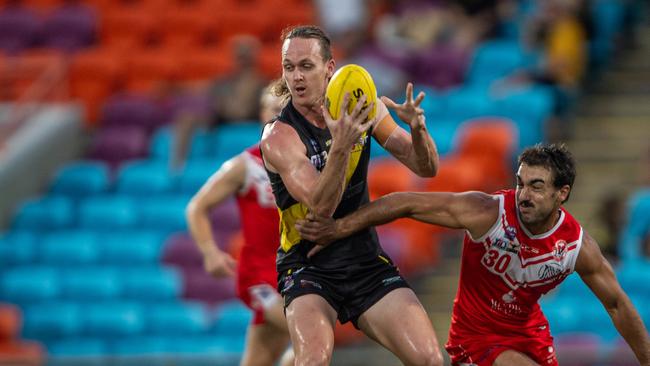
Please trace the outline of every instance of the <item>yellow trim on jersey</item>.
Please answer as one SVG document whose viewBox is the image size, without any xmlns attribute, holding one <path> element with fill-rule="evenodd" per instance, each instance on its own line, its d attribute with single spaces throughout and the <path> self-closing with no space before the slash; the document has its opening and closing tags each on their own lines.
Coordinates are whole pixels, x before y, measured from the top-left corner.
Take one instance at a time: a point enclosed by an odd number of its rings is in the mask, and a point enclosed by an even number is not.
<svg viewBox="0 0 650 366">
<path fill-rule="evenodd" d="M 286 252 L 301 241 L 301 237 L 295 227 L 296 221 L 305 218 L 308 212 L 307 206 L 301 203 L 297 203 L 284 210 L 279 209 L 280 223 L 280 232 L 281 236 L 280 241 L 281 248 Z"/>
</svg>

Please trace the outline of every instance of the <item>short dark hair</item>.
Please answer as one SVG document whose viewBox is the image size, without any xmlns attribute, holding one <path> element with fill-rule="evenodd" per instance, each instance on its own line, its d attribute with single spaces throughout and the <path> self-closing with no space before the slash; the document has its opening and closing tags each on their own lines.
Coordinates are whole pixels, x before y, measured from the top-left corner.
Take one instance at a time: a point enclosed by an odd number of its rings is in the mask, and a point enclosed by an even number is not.
<svg viewBox="0 0 650 366">
<path fill-rule="evenodd" d="M 567 184 L 572 189 L 576 174 L 575 161 L 572 155 L 568 149 L 564 144 L 541 144 L 541 143 L 525 149 L 520 155 L 518 159 L 519 166 L 523 163 L 530 166 L 542 166 L 550 170 L 553 174 L 553 186 L 559 189 Z"/>
<path fill-rule="evenodd" d="M 284 29 L 281 36 L 282 43 L 283 42 L 288 39 L 299 38 L 310 38 L 317 39 L 321 49 L 321 55 L 324 61 L 329 61 L 332 57 L 331 42 L 329 37 L 320 27 L 313 25 L 299 25 L 301 26 L 289 27 Z"/>
</svg>

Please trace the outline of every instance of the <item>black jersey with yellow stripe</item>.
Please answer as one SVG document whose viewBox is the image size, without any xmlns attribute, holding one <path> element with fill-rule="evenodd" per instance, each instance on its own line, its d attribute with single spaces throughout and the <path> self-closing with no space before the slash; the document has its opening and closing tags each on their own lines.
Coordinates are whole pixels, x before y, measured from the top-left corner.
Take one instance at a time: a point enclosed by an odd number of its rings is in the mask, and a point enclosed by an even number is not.
<svg viewBox="0 0 650 366">
<path fill-rule="evenodd" d="M 375 258 L 382 253 L 374 228 L 365 229 L 351 236 L 333 243 L 308 260 L 306 254 L 315 245 L 301 238 L 294 225 L 297 220 L 305 218 L 308 212 L 308 207 L 294 199 L 288 191 L 280 175 L 267 170 L 280 216 L 280 246 L 277 257 L 277 266 L 278 272 L 311 264 L 323 267 L 338 267 L 371 258 Z M 343 217 L 369 202 L 367 175 L 370 156 L 370 130 L 359 139 L 352 149 L 346 173 L 346 187 L 341 200 L 334 213 L 333 218 Z M 306 148 L 306 154 L 312 164 L 319 172 L 324 169 L 332 140 L 328 129 L 321 129 L 308 122 L 289 101 L 275 123 L 286 123 L 295 129 Z"/>
</svg>

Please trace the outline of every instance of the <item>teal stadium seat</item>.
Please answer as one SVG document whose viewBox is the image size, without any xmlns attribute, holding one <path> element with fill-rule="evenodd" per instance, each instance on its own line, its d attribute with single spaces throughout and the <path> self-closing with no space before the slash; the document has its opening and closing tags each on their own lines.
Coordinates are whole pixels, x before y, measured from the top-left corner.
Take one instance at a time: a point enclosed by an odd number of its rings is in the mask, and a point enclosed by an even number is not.
<svg viewBox="0 0 650 366">
<path fill-rule="evenodd" d="M 151 139 L 149 150 L 150 158 L 168 162 L 171 155 L 174 140 L 173 132 L 170 127 L 162 127 L 155 131 Z M 208 156 L 210 151 L 211 138 L 208 132 L 204 131 L 196 131 L 192 136 L 190 143 L 188 154 L 188 159 L 204 158 Z"/>
<path fill-rule="evenodd" d="M 141 335 L 144 330 L 144 310 L 142 305 L 136 302 L 122 301 L 115 301 L 111 302 L 105 302 L 86 305 L 82 307 L 83 320 L 85 325 L 84 332 L 88 337 L 109 338 L 123 336 Z"/>
<path fill-rule="evenodd" d="M 262 128 L 260 123 L 256 121 L 239 121 L 229 124 L 220 126 L 211 132 L 209 145 L 211 149 L 209 155 L 219 160 L 227 160 L 240 153 L 245 149 L 259 142 L 261 135 Z"/>
<path fill-rule="evenodd" d="M 60 275 L 59 271 L 55 268 L 42 266 L 23 266 L 10 269 L 1 273 L 0 296 L 5 301 L 21 304 L 28 304 L 42 301 L 46 301 L 58 298 L 61 292 Z"/>
<path fill-rule="evenodd" d="M 87 230 L 71 230 L 69 231 L 60 231 L 49 234 L 45 234 L 39 249 L 40 259 L 42 263 L 55 266 L 74 265 L 88 265 L 98 263 L 100 256 L 100 250 L 95 233 Z"/>
<path fill-rule="evenodd" d="M 650 260 L 642 258 L 635 260 L 628 260 L 623 262 L 617 270 L 617 277 L 622 287 L 630 296 L 635 295 L 650 298 Z"/>
<path fill-rule="evenodd" d="M 53 342 L 48 345 L 48 352 L 53 356 L 83 357 L 83 359 L 77 360 L 72 359 L 62 360 L 61 364 L 73 365 L 79 365 L 83 364 L 93 366 L 103 365 L 108 364 L 108 361 L 98 357 L 108 355 L 107 341 L 101 339 L 82 337 L 78 337 L 76 338 L 68 338 Z"/>
<path fill-rule="evenodd" d="M 36 248 L 36 234 L 30 231 L 14 230 L 5 233 L 0 236 L 0 268 L 6 269 L 11 266 L 15 266 L 26 265 L 35 262 L 37 253 Z"/>
<path fill-rule="evenodd" d="M 650 189 L 644 189 L 635 193 L 629 200 L 627 212 L 627 224 L 621 233 L 621 237 L 619 241 L 619 255 L 625 262 L 638 260 L 643 257 L 641 247 L 643 238 L 650 233 Z"/>
<path fill-rule="evenodd" d="M 62 294 L 67 300 L 79 302 L 93 302 L 114 300 L 120 297 L 122 290 L 122 285 L 120 279 L 120 268 L 100 267 L 85 267 L 83 268 L 67 268 L 61 270 L 62 278 Z"/>
<path fill-rule="evenodd" d="M 140 219 L 141 228 L 163 231 L 167 233 L 186 230 L 187 225 L 185 217 L 185 210 L 186 206 L 189 201 L 189 196 L 169 195 L 171 196 L 156 196 L 143 200 L 139 203 Z"/>
<path fill-rule="evenodd" d="M 202 334 L 206 332 L 208 328 L 208 322 L 206 310 L 201 303 L 173 303 L 171 304 L 152 305 L 148 308 L 146 314 L 146 333 L 156 335 L 167 335 L 171 334 L 181 336 L 183 335 Z"/>
<path fill-rule="evenodd" d="M 27 201 L 19 208 L 14 218 L 13 229 L 19 229 L 39 231 L 69 228 L 74 224 L 76 215 L 73 202 L 69 198 L 62 196 L 48 196 Z"/>
<path fill-rule="evenodd" d="M 540 86 L 531 87 L 512 91 L 508 94 L 499 98 L 495 101 L 495 105 L 501 115 L 502 114 L 516 122 L 520 132 L 519 141 L 520 148 L 533 145 L 536 143 L 544 141 L 547 120 L 552 116 L 554 108 L 554 99 L 552 90 L 548 88 Z"/>
<path fill-rule="evenodd" d="M 55 194 L 65 195 L 71 197 L 81 197 L 100 194 L 107 192 L 110 186 L 110 169 L 104 162 L 94 161 L 80 161 L 74 163 L 68 164 L 58 171 L 51 185 L 50 191 Z"/>
<path fill-rule="evenodd" d="M 173 268 L 161 267 L 141 267 L 122 269 L 122 276 L 123 294 L 125 298 L 135 301 L 148 302 L 156 302 L 177 299 L 182 291 L 182 279 L 179 273 Z"/>
<path fill-rule="evenodd" d="M 35 339 L 49 343 L 55 340 L 67 337 L 73 337 L 82 335 L 84 325 L 79 304 L 68 302 L 55 301 L 29 306 L 25 309 L 23 336 L 30 339 Z"/>
<path fill-rule="evenodd" d="M 170 193 L 174 188 L 175 181 L 169 172 L 169 165 L 163 162 L 154 160 L 139 160 L 126 163 L 121 167 L 118 174 L 116 188 L 118 193 L 130 195 L 142 195 L 163 194 Z"/>
<path fill-rule="evenodd" d="M 517 41 L 494 40 L 485 42 L 478 46 L 475 51 L 469 67 L 466 79 L 466 84 L 475 85 L 486 85 L 497 79 L 504 77 L 516 70 L 526 65 L 528 61 L 526 56 Z"/>
<path fill-rule="evenodd" d="M 251 310 L 238 300 L 223 302 L 214 312 L 214 323 L 212 327 L 212 333 L 219 335 L 241 334 L 245 334 L 248 326 L 253 318 L 253 314 Z"/>
<path fill-rule="evenodd" d="M 213 173 L 217 171 L 226 160 L 212 159 L 195 159 L 187 162 L 179 178 L 178 187 L 180 193 L 191 195 L 195 194 Z"/>
<path fill-rule="evenodd" d="M 107 196 L 88 197 L 80 203 L 79 212 L 80 225 L 82 228 L 100 231 L 109 231 L 119 229 L 129 229 L 135 227 L 138 222 L 138 206 L 132 197 L 117 195 L 111 195 Z"/>
<path fill-rule="evenodd" d="M 159 262 L 162 256 L 162 248 L 164 244 L 165 236 L 162 232 L 154 231 L 138 231 L 134 230 L 121 232 L 107 233 L 101 235 L 99 240 L 101 244 L 101 262 L 105 264 L 120 265 L 153 265 Z"/>
<path fill-rule="evenodd" d="M 449 119 L 458 121 L 484 116 L 492 115 L 496 112 L 493 101 L 490 98 L 485 89 L 474 87 L 465 87 L 453 90 L 447 93 L 445 97 L 445 110 L 444 115 Z"/>
</svg>

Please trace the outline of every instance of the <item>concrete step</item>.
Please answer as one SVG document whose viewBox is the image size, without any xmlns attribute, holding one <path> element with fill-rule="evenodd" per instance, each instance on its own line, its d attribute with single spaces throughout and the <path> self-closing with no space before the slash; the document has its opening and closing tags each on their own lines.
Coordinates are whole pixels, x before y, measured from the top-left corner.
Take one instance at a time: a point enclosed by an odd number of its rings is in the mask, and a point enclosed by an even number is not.
<svg viewBox="0 0 650 366">
<path fill-rule="evenodd" d="M 629 94 L 619 97 L 613 97 L 611 94 L 605 93 L 593 94 L 584 96 L 578 111 L 578 115 L 583 116 L 650 116 L 650 104 L 648 101 L 649 98 L 647 94 Z"/>
<path fill-rule="evenodd" d="M 641 136 L 632 136 L 625 138 L 600 138 L 575 140 L 568 143 L 569 148 L 579 164 L 585 164 L 595 162 L 607 162 L 624 163 L 627 161 L 638 161 L 648 153 L 649 145 L 647 135 Z"/>
<path fill-rule="evenodd" d="M 577 116 L 574 120 L 574 127 L 575 135 L 577 140 L 590 140 L 600 138 L 615 139 L 636 137 L 640 139 L 645 138 L 650 138 L 650 116 L 604 116 L 592 115 L 590 116 Z"/>
</svg>

